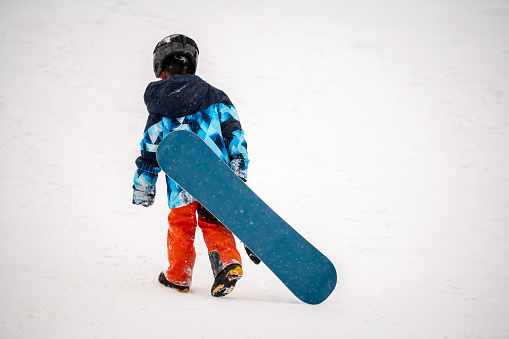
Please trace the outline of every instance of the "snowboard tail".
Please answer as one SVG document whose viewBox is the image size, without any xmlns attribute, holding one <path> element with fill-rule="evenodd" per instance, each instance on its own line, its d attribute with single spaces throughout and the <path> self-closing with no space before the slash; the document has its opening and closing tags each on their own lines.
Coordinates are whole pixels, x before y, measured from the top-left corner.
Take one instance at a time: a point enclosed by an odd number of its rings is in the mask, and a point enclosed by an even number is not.
<svg viewBox="0 0 509 339">
<path fill-rule="evenodd" d="M 266 265 L 290 290 L 298 299 L 310 304 L 320 304 L 333 292 L 337 282 L 337 273 L 331 261 L 289 225 L 249 188 L 214 152 L 198 135 L 188 131 L 175 131 L 166 136 L 158 146 L 157 157 L 161 169 L 178 184 L 195 198 L 258 256 Z"/>
</svg>

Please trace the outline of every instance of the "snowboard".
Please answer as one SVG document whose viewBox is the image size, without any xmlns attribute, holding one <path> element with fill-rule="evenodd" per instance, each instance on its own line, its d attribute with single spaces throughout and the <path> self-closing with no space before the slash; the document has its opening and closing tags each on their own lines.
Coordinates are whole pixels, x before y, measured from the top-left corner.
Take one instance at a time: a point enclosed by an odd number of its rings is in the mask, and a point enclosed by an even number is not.
<svg viewBox="0 0 509 339">
<path fill-rule="evenodd" d="M 160 143 L 157 150 L 157 159 L 162 170 L 173 180 L 190 194 L 228 228 L 248 247 L 259 257 L 262 261 L 288 288 L 298 299 L 309 304 L 318 304 L 324 301 L 334 290 L 337 280 L 337 273 L 331 261 L 287 223 L 250 189 L 210 147 L 199 136 L 192 132 L 180 130 L 168 134 Z"/>
</svg>

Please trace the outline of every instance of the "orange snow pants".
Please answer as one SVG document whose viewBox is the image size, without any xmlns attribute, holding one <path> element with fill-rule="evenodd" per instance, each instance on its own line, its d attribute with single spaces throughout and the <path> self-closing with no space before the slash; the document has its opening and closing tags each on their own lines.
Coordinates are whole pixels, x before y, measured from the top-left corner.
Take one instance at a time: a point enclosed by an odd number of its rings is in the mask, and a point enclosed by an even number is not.
<svg viewBox="0 0 509 339">
<path fill-rule="evenodd" d="M 169 266 L 165 274 L 168 281 L 180 286 L 191 286 L 193 268 L 196 256 L 194 244 L 195 234 L 197 224 L 201 229 L 204 240 L 208 250 L 214 275 L 215 275 L 225 266 L 235 263 L 241 264 L 241 257 L 235 245 L 235 238 L 230 230 L 217 220 L 211 220 L 200 215 L 197 216 L 197 211 L 201 206 L 197 201 L 188 205 L 182 207 L 171 209 L 168 218 L 169 227 L 167 237 L 167 246 Z"/>
</svg>

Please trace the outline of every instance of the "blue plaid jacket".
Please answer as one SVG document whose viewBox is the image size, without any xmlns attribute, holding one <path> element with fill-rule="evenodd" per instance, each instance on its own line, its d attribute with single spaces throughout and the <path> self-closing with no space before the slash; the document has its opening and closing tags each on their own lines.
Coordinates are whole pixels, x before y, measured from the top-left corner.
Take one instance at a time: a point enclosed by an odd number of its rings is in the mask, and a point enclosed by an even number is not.
<svg viewBox="0 0 509 339">
<path fill-rule="evenodd" d="M 228 164 L 239 177 L 246 179 L 249 160 L 247 150 L 247 146 L 237 112 L 235 108 L 225 93 L 213 87 L 195 75 L 178 75 L 171 78 L 150 83 L 147 88 L 144 97 L 149 114 L 141 144 L 141 156 L 136 159 L 137 168 L 134 179 L 134 188 L 133 203 L 138 205 L 149 206 L 153 204 L 156 192 L 156 183 L 160 170 L 156 157 L 157 147 L 164 137 L 175 130 L 186 130 L 194 132 L 204 140 L 224 162 Z M 181 207 L 196 201 L 192 196 L 166 175 L 168 202 L 170 208 Z"/>
</svg>

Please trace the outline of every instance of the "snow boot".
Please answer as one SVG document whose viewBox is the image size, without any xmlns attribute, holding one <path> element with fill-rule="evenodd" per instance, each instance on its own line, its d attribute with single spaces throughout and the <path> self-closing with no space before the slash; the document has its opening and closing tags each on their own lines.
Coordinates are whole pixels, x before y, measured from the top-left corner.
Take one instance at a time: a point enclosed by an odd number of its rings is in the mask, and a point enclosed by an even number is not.
<svg viewBox="0 0 509 339">
<path fill-rule="evenodd" d="M 244 274 L 240 264 L 232 264 L 225 267 L 222 271 L 218 273 L 216 277 L 213 285 L 211 291 L 212 296 L 217 297 L 222 297 L 227 295 L 231 293 L 234 289 L 236 283 L 242 276 Z"/>
<path fill-rule="evenodd" d="M 189 287 L 187 286 L 181 286 L 174 284 L 167 280 L 166 276 L 165 276 L 164 272 L 161 272 L 158 279 L 161 284 L 165 286 L 169 287 L 178 291 L 179 292 L 187 292 L 189 291 Z"/>
</svg>

